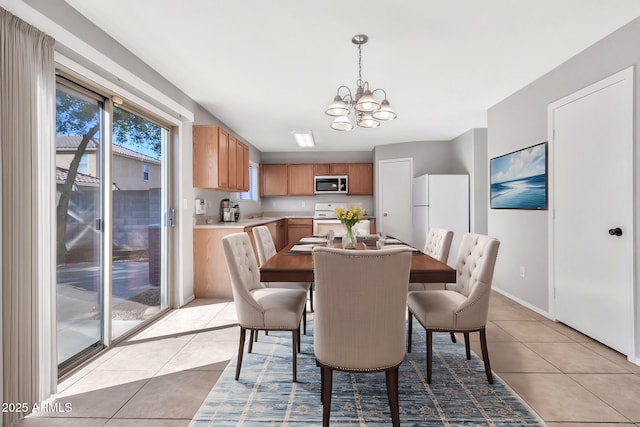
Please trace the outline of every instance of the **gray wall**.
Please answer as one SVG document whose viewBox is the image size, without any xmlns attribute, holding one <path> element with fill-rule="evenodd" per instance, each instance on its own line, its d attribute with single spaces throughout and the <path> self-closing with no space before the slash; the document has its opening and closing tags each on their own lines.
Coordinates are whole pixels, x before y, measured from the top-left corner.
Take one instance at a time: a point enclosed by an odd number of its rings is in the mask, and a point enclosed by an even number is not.
<svg viewBox="0 0 640 427">
<path fill-rule="evenodd" d="M 470 198 L 470 231 L 476 233 L 483 234 L 487 234 L 488 183 L 489 183 L 487 163 L 487 129 L 475 129 L 468 131 L 451 141 L 452 149 L 452 158 L 451 173 L 456 174 L 469 174 Z"/>
<path fill-rule="evenodd" d="M 488 154 L 490 158 L 497 156 L 547 140 L 547 110 L 548 104 L 630 66 L 640 66 L 640 50 L 637 45 L 640 38 L 640 19 L 636 19 L 488 110 Z M 549 311 L 548 270 L 549 243 L 548 239 L 549 211 L 489 210 L 489 233 L 502 241 L 494 278 L 494 286 L 516 298 L 543 312 Z M 635 85 L 635 128 L 640 130 L 640 95 L 638 74 L 636 70 Z M 640 192 L 638 162 L 640 150 L 636 150 L 634 162 L 636 193 Z M 519 266 L 526 266 L 526 278 L 519 277 Z M 636 220 L 636 246 L 638 241 L 638 220 Z M 636 209 L 638 201 L 640 194 L 636 194 Z M 594 171 L 594 173 L 606 173 L 606 171 Z M 639 264 L 636 257 L 636 271 Z M 640 296 L 636 290 L 636 299 Z"/>
<path fill-rule="evenodd" d="M 443 174 L 452 173 L 453 153 L 450 141 L 418 141 L 377 146 L 374 150 L 374 156 L 376 164 L 381 160 L 404 158 L 413 158 L 413 171 L 414 177 L 429 173 L 432 174 Z"/>
</svg>

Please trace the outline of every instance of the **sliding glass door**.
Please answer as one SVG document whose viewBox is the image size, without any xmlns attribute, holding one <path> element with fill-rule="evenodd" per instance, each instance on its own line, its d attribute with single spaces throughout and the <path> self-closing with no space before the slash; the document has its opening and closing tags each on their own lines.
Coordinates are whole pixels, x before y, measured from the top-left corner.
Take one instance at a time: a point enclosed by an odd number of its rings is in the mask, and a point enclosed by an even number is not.
<svg viewBox="0 0 640 427">
<path fill-rule="evenodd" d="M 166 274 L 162 267 L 168 263 L 163 258 L 163 244 L 166 240 L 163 213 L 167 212 L 168 188 L 163 179 L 166 175 L 168 130 L 133 112 L 114 105 L 113 112 L 112 176 L 113 183 L 112 202 L 113 229 L 112 248 L 113 259 L 112 268 L 112 338 L 119 337 L 167 307 Z"/>
<path fill-rule="evenodd" d="M 111 342 L 130 333 L 168 307 L 169 283 L 169 265 L 170 211 L 168 202 L 170 193 L 168 144 L 170 132 L 168 127 L 125 105 L 114 105 L 111 100 L 60 77 L 57 88 L 56 182 L 57 188 L 57 301 L 58 356 L 59 371 L 63 373 Z"/>
<path fill-rule="evenodd" d="M 58 360 L 61 367 L 72 364 L 74 360 L 102 348 L 103 336 L 103 323 L 102 306 L 104 288 L 102 243 L 103 206 L 102 201 L 103 187 L 103 156 L 104 98 L 80 88 L 57 84 L 56 180 L 57 214 L 57 308 Z"/>
</svg>

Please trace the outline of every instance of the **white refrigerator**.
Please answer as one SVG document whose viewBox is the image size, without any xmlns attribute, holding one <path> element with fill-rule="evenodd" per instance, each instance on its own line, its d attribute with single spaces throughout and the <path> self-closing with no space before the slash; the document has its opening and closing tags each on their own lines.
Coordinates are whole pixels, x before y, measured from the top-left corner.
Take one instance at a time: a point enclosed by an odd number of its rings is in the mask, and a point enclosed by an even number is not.
<svg viewBox="0 0 640 427">
<path fill-rule="evenodd" d="M 422 250 L 425 244 L 428 231 L 431 227 L 448 229 L 453 230 L 454 234 L 447 265 L 454 266 L 460 242 L 463 234 L 469 231 L 470 224 L 469 215 L 469 175 L 424 175 L 413 178 L 412 199 L 412 235 L 413 239 L 412 245 L 418 249 Z"/>
</svg>

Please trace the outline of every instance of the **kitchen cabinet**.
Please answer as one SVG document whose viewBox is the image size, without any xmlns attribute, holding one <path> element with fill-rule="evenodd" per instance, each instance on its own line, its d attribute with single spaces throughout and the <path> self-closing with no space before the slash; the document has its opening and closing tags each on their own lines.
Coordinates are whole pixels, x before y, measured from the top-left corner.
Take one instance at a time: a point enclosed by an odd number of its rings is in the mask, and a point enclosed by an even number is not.
<svg viewBox="0 0 640 427">
<path fill-rule="evenodd" d="M 248 147 L 231 135 L 222 127 L 209 125 L 194 125 L 193 130 L 193 185 L 197 188 L 208 188 L 229 191 L 245 191 L 249 184 L 244 182 L 244 175 L 248 176 L 249 158 L 243 154 L 248 151 Z M 243 179 L 239 180 L 240 175 Z"/>
<path fill-rule="evenodd" d="M 229 175 L 228 184 L 228 188 L 233 188 L 235 189 L 239 188 L 237 184 L 237 140 L 233 136 L 229 135 L 228 140 L 228 177 Z"/>
<path fill-rule="evenodd" d="M 314 164 L 288 164 L 288 195 L 293 196 L 307 196 L 305 195 L 314 196 Z"/>
<path fill-rule="evenodd" d="M 238 188 L 245 192 L 249 191 L 250 187 L 249 168 L 249 158 L 250 154 L 249 147 L 245 144 L 240 143 L 238 148 L 237 155 L 237 172 Z"/>
<path fill-rule="evenodd" d="M 256 246 L 252 231 L 255 226 L 243 227 L 200 228 L 194 229 L 194 293 L 196 298 L 233 298 L 230 279 L 224 256 L 222 241 L 223 237 L 237 232 L 244 231 L 249 235 L 256 257 L 256 262 L 258 262 Z M 284 241 L 285 219 L 262 224 L 268 227 L 278 251 L 284 247 Z"/>
<path fill-rule="evenodd" d="M 261 196 L 314 196 L 314 176 L 324 176 L 341 175 L 348 176 L 348 195 L 373 195 L 373 163 L 325 163 L 321 164 L 261 164 L 260 185 Z"/>
<path fill-rule="evenodd" d="M 357 164 L 348 164 L 348 195 L 373 195 L 373 165 L 370 163 L 361 163 Z"/>
<path fill-rule="evenodd" d="M 348 174 L 348 164 L 344 163 L 334 163 L 330 164 L 314 164 L 314 175 L 317 176 L 346 175 Z"/>
<path fill-rule="evenodd" d="M 209 228 L 205 229 L 195 229 L 193 238 L 194 252 L 194 294 L 196 298 L 233 298 L 229 275 L 225 261 L 222 243 L 222 238 L 227 235 L 241 231 L 241 229 L 227 228 Z"/>
<path fill-rule="evenodd" d="M 287 218 L 287 243 L 289 244 L 294 243 L 300 240 L 300 238 L 307 236 L 311 236 L 313 233 L 313 219 L 309 218 Z"/>
<path fill-rule="evenodd" d="M 260 192 L 261 196 L 286 196 L 288 193 L 288 165 L 284 164 L 262 164 L 260 167 L 260 181 L 261 185 Z"/>
</svg>

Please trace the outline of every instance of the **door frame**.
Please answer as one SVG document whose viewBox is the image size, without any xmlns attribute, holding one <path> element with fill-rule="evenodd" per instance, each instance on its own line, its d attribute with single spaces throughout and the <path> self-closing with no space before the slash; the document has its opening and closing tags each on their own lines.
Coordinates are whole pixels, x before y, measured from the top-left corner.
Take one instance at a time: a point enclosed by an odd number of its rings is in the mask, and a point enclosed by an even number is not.
<svg viewBox="0 0 640 427">
<path fill-rule="evenodd" d="M 634 65 L 596 82 L 556 101 L 548 105 L 548 139 L 549 143 L 548 156 L 548 259 L 549 266 L 548 273 L 548 292 L 549 314 L 553 320 L 557 321 L 557 312 L 555 294 L 555 205 L 554 201 L 555 177 L 555 167 L 554 158 L 555 142 L 554 131 L 555 127 L 554 118 L 554 111 L 563 106 L 620 82 L 624 82 L 629 85 L 628 98 L 624 101 L 629 102 L 629 106 L 632 110 L 632 116 L 635 117 L 634 106 Z M 638 365 L 636 345 L 636 309 L 635 298 L 636 268 L 636 243 L 635 222 L 631 221 L 629 233 L 633 236 L 633 250 L 629 255 L 632 259 L 630 264 L 632 267 L 631 278 L 626 290 L 629 307 L 630 341 L 628 359 Z M 633 156 L 632 161 L 632 175 L 630 179 L 634 180 L 632 186 L 632 219 L 636 216 L 635 173 L 636 166 L 634 145 L 635 137 L 635 125 L 632 120 L 631 140 Z"/>
</svg>

